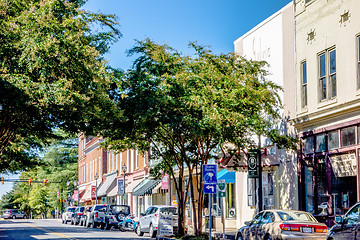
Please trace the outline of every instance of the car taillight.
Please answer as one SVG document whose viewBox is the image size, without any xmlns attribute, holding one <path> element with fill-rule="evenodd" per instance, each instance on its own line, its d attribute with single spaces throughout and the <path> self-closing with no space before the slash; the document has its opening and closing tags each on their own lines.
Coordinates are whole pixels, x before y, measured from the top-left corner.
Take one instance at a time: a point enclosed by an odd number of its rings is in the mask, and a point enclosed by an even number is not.
<svg viewBox="0 0 360 240">
<path fill-rule="evenodd" d="M 279 226 L 281 230 L 288 231 L 300 231 L 300 226 L 302 225 L 298 224 L 280 224 L 280 226 Z"/>
<path fill-rule="evenodd" d="M 315 226 L 315 232 L 318 233 L 327 233 L 328 231 L 328 230 L 327 226 Z"/>
<path fill-rule="evenodd" d="M 79 216 L 83 215 L 84 214 L 80 212 L 76 214 L 78 215 Z"/>
<path fill-rule="evenodd" d="M 96 212 L 94 216 L 97 218 L 98 217 L 98 213 Z"/>
</svg>

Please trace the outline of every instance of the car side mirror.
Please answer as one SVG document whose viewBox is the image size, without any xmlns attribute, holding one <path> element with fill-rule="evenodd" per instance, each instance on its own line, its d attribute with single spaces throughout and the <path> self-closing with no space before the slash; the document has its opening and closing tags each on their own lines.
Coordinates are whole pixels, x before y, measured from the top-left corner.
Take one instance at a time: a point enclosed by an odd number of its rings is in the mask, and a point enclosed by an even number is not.
<svg viewBox="0 0 360 240">
<path fill-rule="evenodd" d="M 140 213 L 141 218 L 142 217 L 146 215 L 144 213 Z"/>
<path fill-rule="evenodd" d="M 252 221 L 246 221 L 243 223 L 247 226 L 250 226 L 251 222 Z"/>
<path fill-rule="evenodd" d="M 335 215 L 335 222 L 339 224 L 342 224 L 344 222 L 344 218 L 343 220 L 342 216 L 337 215 L 336 217 Z"/>
</svg>

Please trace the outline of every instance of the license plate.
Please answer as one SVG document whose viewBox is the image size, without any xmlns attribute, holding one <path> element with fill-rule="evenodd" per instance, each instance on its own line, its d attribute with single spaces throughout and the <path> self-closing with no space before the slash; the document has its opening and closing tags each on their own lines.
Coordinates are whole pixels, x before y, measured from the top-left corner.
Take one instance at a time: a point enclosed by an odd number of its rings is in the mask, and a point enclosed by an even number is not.
<svg viewBox="0 0 360 240">
<path fill-rule="evenodd" d="M 307 233 L 312 233 L 313 231 L 314 230 L 310 227 L 302 227 L 302 232 Z"/>
</svg>

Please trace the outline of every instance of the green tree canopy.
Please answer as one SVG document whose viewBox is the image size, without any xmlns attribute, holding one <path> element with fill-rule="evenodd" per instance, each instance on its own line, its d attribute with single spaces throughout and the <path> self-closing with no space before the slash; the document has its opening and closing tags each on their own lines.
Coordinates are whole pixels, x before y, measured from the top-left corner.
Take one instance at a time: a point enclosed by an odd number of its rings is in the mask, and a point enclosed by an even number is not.
<svg viewBox="0 0 360 240">
<path fill-rule="evenodd" d="M 175 181 L 179 204 L 180 233 L 184 226 L 185 203 L 188 197 L 188 191 L 199 193 L 199 205 L 192 209 L 201 209 L 203 202 L 203 191 L 201 180 L 193 182 L 193 176 L 201 176 L 201 164 L 206 164 L 224 143 L 231 143 L 237 148 L 247 149 L 258 145 L 254 141 L 254 135 L 268 136 L 284 145 L 289 146 L 292 141 L 288 136 L 280 136 L 272 129 L 273 125 L 280 117 L 277 110 L 281 108 L 281 103 L 277 93 L 282 88 L 266 79 L 265 62 L 250 61 L 232 53 L 215 55 L 209 50 L 195 44 L 191 44 L 195 51 L 194 56 L 183 56 L 173 49 L 165 45 L 158 45 L 148 39 L 140 42 L 129 52 L 139 56 L 136 60 L 132 69 L 128 71 L 123 83 L 122 100 L 118 102 L 118 106 L 124 112 L 123 118 L 112 118 L 106 129 L 102 133 L 111 148 L 123 149 L 127 147 L 136 147 L 142 149 L 148 149 L 151 145 L 153 155 L 158 156 L 163 161 L 158 169 L 167 169 Z M 202 217 L 200 212 L 193 212 L 195 233 L 200 235 Z M 184 185 L 184 173 L 188 171 L 190 183 L 186 189 Z"/>
<path fill-rule="evenodd" d="M 101 127 L 101 121 L 106 118 L 106 109 L 116 112 L 112 105 L 112 94 L 116 86 L 116 75 L 120 72 L 110 68 L 103 58 L 103 54 L 107 52 L 111 43 L 115 41 L 121 36 L 115 16 L 88 12 L 80 9 L 86 1 L 80 0 L 0 0 L 0 171 L 22 169 L 30 165 L 35 157 L 31 150 L 35 147 L 39 147 L 43 141 L 53 136 L 52 129 L 59 128 L 72 132 L 84 131 L 90 133 L 94 126 Z M 92 26 L 98 26 L 98 31 L 91 31 Z"/>
</svg>

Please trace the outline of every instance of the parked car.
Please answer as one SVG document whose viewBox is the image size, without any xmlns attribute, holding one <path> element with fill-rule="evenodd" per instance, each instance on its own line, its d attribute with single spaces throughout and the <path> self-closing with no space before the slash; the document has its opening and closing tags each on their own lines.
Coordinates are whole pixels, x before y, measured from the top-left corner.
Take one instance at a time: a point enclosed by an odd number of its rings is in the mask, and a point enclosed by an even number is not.
<svg viewBox="0 0 360 240">
<path fill-rule="evenodd" d="M 9 210 L 4 210 L 3 213 L 3 218 L 6 219 L 18 219 L 16 218 L 26 219 L 26 214 L 23 212 L 17 209 L 7 209 Z"/>
<path fill-rule="evenodd" d="M 63 224 L 67 224 L 67 222 L 70 222 L 73 215 L 76 207 L 68 207 L 64 210 L 66 211 L 62 214 L 62 222 Z"/>
<path fill-rule="evenodd" d="M 130 213 L 130 207 L 127 205 L 108 205 L 106 210 L 105 217 L 105 229 L 108 230 L 112 227 L 118 228 L 118 225 L 121 219 L 129 215 Z"/>
<path fill-rule="evenodd" d="M 246 226 L 240 228 L 236 236 L 236 240 L 259 239 L 263 239 L 267 240 L 274 239 L 310 239 L 317 240 L 326 239 L 328 229 L 326 225 L 322 223 L 320 223 L 309 213 L 301 211 L 289 210 L 265 210 L 256 215 L 253 220 L 245 223 Z"/>
<path fill-rule="evenodd" d="M 89 213 L 92 206 L 85 206 L 85 208 L 83 212 L 83 215 L 80 215 L 79 221 L 79 225 L 82 226 L 86 226 L 87 218 L 88 213 Z"/>
<path fill-rule="evenodd" d="M 95 228 L 99 226 L 103 229 L 105 228 L 105 216 L 106 210 L 108 205 L 102 204 L 104 205 L 93 205 L 90 210 L 87 214 L 87 219 L 86 226 L 88 227 L 92 226 L 92 228 Z"/>
<path fill-rule="evenodd" d="M 71 221 L 71 225 L 78 225 L 80 222 L 80 218 L 84 213 L 85 207 L 83 206 L 79 206 L 81 207 L 76 207 L 76 208 L 73 215 L 72 214 Z"/>
<path fill-rule="evenodd" d="M 351 240 L 359 239 L 360 223 L 359 216 L 360 206 L 360 202 L 358 202 L 350 208 L 346 214 L 342 217 L 340 216 L 336 216 L 335 218 L 336 224 L 329 231 L 327 239 L 330 240 L 346 239 Z"/>
<path fill-rule="evenodd" d="M 177 208 L 173 206 L 161 205 L 155 205 L 150 207 L 146 210 L 144 214 L 141 214 L 141 216 L 136 227 L 135 231 L 137 235 L 142 236 L 147 231 L 152 238 L 156 237 L 159 224 L 160 214 L 170 214 L 170 212 L 173 216 L 173 227 L 174 231 L 177 231 L 177 221 L 178 217 L 177 212 Z"/>
</svg>

